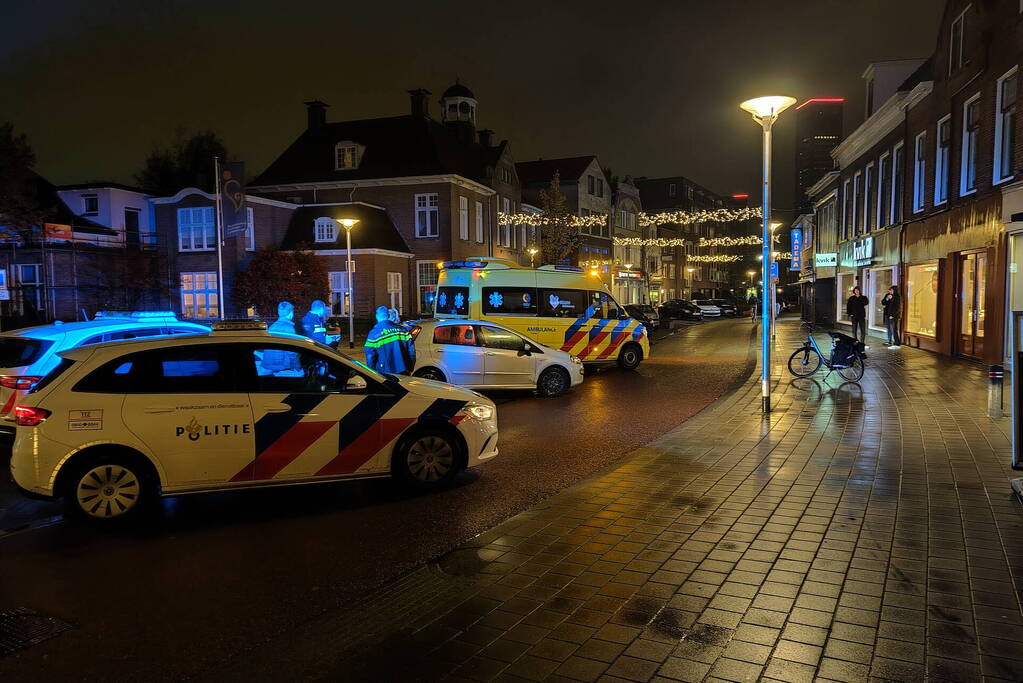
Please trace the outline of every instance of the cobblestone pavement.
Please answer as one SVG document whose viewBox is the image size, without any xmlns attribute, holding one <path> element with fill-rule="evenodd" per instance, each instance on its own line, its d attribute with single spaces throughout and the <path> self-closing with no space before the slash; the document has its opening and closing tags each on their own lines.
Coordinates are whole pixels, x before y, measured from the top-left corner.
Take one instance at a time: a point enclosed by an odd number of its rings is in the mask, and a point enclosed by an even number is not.
<svg viewBox="0 0 1023 683">
<path fill-rule="evenodd" d="M 313 647 L 323 654 L 295 670 L 296 677 L 338 680 L 659 680 L 710 681 L 1023 680 L 1023 618 L 1019 602 L 1023 568 L 1023 510 L 1009 491 L 1008 421 L 987 419 L 984 369 L 910 349 L 890 351 L 876 345 L 861 383 L 845 384 L 835 375 L 804 380 L 779 375 L 771 418 L 762 419 L 757 378 L 606 473 L 592 477 L 504 523 L 433 567 L 461 575 L 457 597 L 340 656 L 341 648 Z M 797 325 L 781 322 L 777 355 L 783 363 L 798 339 Z"/>
</svg>

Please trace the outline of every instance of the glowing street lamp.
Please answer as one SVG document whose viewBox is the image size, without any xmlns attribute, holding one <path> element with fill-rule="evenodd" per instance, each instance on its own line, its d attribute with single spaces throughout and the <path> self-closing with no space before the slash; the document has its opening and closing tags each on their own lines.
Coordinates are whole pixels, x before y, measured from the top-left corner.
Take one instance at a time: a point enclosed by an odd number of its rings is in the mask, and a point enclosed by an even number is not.
<svg viewBox="0 0 1023 683">
<path fill-rule="evenodd" d="M 526 250 L 530 257 L 530 262 L 531 268 L 534 267 L 534 256 L 538 253 L 538 249 L 534 247 L 531 247 Z"/>
<path fill-rule="evenodd" d="M 351 256 L 351 230 L 359 221 L 358 219 L 346 218 L 336 220 L 346 230 L 346 252 L 348 287 L 348 310 L 349 332 L 349 346 L 350 350 L 354 349 L 354 322 L 353 318 L 354 304 L 354 281 L 353 264 Z"/>
<path fill-rule="evenodd" d="M 763 127 L 763 172 L 762 217 L 762 308 L 761 351 L 762 371 L 761 375 L 762 389 L 762 409 L 765 414 L 771 412 L 770 391 L 770 354 L 771 324 L 773 312 L 767 309 L 772 299 L 771 293 L 768 289 L 770 280 L 772 234 L 770 216 L 771 138 L 771 130 L 774 123 L 782 112 L 796 102 L 795 98 L 784 96 L 768 96 L 748 100 L 739 104 L 740 108 L 751 114 L 754 120 Z"/>
</svg>

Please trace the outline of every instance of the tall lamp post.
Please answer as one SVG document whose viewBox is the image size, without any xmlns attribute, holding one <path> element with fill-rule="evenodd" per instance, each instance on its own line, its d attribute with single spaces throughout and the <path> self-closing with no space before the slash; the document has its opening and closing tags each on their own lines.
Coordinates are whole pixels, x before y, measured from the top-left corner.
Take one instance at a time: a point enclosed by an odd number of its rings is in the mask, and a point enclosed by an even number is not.
<svg viewBox="0 0 1023 683">
<path fill-rule="evenodd" d="M 354 321 L 353 317 L 354 305 L 354 279 L 353 264 L 351 256 L 351 230 L 359 221 L 358 219 L 346 218 L 336 220 L 346 230 L 346 263 L 348 283 L 348 306 L 349 338 L 349 349 L 354 350 Z"/>
<path fill-rule="evenodd" d="M 771 326 L 773 314 L 768 308 L 773 299 L 769 294 L 774 290 L 770 277 L 773 244 L 770 223 L 771 128 L 782 112 L 796 102 L 795 98 L 784 96 L 768 96 L 748 100 L 741 103 L 740 108 L 751 114 L 754 120 L 763 127 L 763 183 L 762 206 L 762 312 L 761 317 L 762 409 L 765 414 L 771 412 L 770 361 Z"/>
<path fill-rule="evenodd" d="M 535 247 L 531 247 L 526 250 L 530 257 L 530 265 L 532 269 L 534 266 L 534 259 L 539 250 Z"/>
<path fill-rule="evenodd" d="M 690 299 L 694 298 L 693 297 L 693 274 L 696 268 L 692 267 L 687 267 L 686 270 L 688 275 L 690 294 Z"/>
</svg>

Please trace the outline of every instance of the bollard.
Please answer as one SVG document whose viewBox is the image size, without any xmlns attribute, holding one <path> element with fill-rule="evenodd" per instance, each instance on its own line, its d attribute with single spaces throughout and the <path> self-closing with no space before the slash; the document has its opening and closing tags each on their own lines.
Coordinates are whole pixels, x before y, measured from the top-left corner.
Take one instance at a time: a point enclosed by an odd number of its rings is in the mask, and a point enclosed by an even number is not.
<svg viewBox="0 0 1023 683">
<path fill-rule="evenodd" d="M 989 368 L 988 415 L 989 417 L 997 419 L 1002 417 L 1002 406 L 1003 388 L 1004 368 L 1000 365 L 991 365 Z"/>
</svg>

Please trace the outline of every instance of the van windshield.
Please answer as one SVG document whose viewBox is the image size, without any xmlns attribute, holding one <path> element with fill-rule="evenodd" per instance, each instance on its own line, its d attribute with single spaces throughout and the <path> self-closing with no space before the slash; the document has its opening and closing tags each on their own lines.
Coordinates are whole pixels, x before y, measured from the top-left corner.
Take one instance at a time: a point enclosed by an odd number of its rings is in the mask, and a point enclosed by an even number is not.
<svg viewBox="0 0 1023 683">
<path fill-rule="evenodd" d="M 0 368 L 8 368 L 28 366 L 34 362 L 52 345 L 54 341 L 20 337 L 0 337 Z"/>
</svg>

